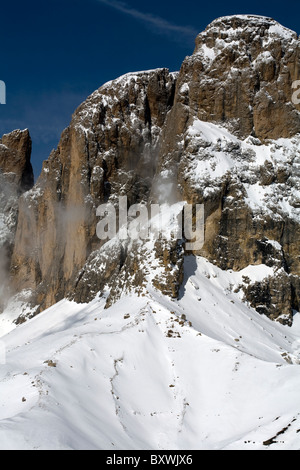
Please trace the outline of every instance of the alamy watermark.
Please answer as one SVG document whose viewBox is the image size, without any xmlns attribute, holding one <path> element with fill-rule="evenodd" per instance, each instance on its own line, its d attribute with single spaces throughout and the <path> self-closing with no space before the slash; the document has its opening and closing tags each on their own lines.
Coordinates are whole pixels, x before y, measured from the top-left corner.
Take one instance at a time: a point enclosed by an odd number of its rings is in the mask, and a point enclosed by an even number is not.
<svg viewBox="0 0 300 470">
<path fill-rule="evenodd" d="M 293 94 L 292 95 L 292 103 L 296 105 L 300 104 L 300 80 L 297 80 L 293 82 L 292 85 L 293 90 L 295 90 Z"/>
<path fill-rule="evenodd" d="M 200 204 L 191 205 L 184 202 L 179 202 L 171 206 L 166 205 L 152 204 L 149 207 L 144 204 L 134 204 L 128 208 L 126 196 L 119 197 L 119 202 L 117 210 L 112 203 L 108 203 L 100 205 L 97 210 L 96 215 L 101 218 L 97 225 L 96 230 L 97 235 L 100 240 L 111 240 L 117 236 L 120 240 L 140 240 L 144 241 L 153 240 L 158 240 L 159 238 L 170 239 L 184 240 L 186 250 L 193 251 L 201 250 L 204 243 L 204 205 Z"/>
<path fill-rule="evenodd" d="M 6 104 L 6 85 L 4 81 L 0 80 L 0 104 Z"/>
</svg>

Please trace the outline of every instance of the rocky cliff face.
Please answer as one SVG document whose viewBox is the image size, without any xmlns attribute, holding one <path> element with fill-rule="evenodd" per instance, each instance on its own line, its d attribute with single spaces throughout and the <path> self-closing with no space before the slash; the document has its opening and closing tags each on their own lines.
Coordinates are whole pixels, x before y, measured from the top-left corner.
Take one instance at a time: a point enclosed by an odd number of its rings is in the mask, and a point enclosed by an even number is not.
<svg viewBox="0 0 300 470">
<path fill-rule="evenodd" d="M 32 188 L 34 181 L 33 171 L 30 163 L 32 143 L 28 129 L 22 130 L 15 130 L 9 134 L 3 135 L 0 141 L 0 167 L 1 173 L 7 182 L 9 182 L 15 186 L 16 192 L 20 194 Z"/>
<path fill-rule="evenodd" d="M 299 43 L 297 34 L 283 27 L 272 19 L 248 15 L 220 18 L 211 23 L 204 32 L 197 36 L 194 54 L 184 61 L 178 81 L 179 92 L 178 102 L 188 105 L 192 113 L 203 121 L 227 123 L 229 128 L 236 134 L 243 138 L 252 135 L 262 140 L 293 136 L 300 131 L 298 110 L 291 102 L 292 83 L 299 78 Z"/>
<path fill-rule="evenodd" d="M 184 239 L 151 240 L 147 243 L 116 240 L 101 243 L 96 234 L 96 209 L 103 201 L 117 205 L 119 196 L 127 196 L 128 204 L 157 202 L 175 205 L 183 201 L 205 205 L 205 244 L 199 253 L 225 270 L 240 270 L 251 264 L 263 264 L 274 267 L 274 274 L 261 281 L 245 279 L 240 288 L 248 302 L 260 312 L 287 322 L 292 322 L 293 310 L 299 310 L 300 290 L 299 248 L 300 244 L 300 107 L 292 103 L 292 81 L 299 79 L 299 40 L 296 34 L 268 18 L 252 16 L 236 16 L 217 19 L 196 38 L 196 47 L 192 56 L 185 59 L 178 75 L 165 69 L 129 74 L 106 84 L 90 96 L 75 112 L 70 125 L 63 133 L 58 147 L 44 164 L 41 175 L 35 186 L 20 198 L 18 222 L 11 265 L 11 274 L 16 291 L 31 290 L 33 303 L 42 310 L 68 295 L 79 303 L 89 301 L 99 293 L 107 296 L 107 305 L 111 304 L 125 290 L 135 289 L 143 295 L 150 285 L 173 297 L 177 297 L 182 280 L 182 267 L 185 250 Z"/>
<path fill-rule="evenodd" d="M 88 98 L 75 112 L 70 126 L 63 132 L 58 148 L 44 164 L 41 175 L 33 190 L 28 192 L 20 202 L 20 213 L 12 264 L 12 274 L 16 290 L 31 289 L 36 297 L 35 300 L 42 308 L 46 308 L 74 290 L 82 277 L 78 279 L 78 274 L 91 254 L 101 245 L 96 235 L 96 210 L 99 204 L 109 201 L 116 202 L 119 195 L 127 195 L 129 205 L 147 199 L 156 167 L 161 132 L 167 113 L 173 104 L 175 85 L 175 75 L 163 69 L 127 75 L 105 85 Z M 113 268 L 108 268 L 103 276 L 93 276 L 94 282 L 92 293 L 100 290 Z M 76 297 L 83 301 L 91 289 L 88 285 L 75 291 Z M 120 268 L 123 260 L 120 256 L 113 264 Z"/>
<path fill-rule="evenodd" d="M 8 297 L 8 272 L 11 261 L 11 257 L 13 249 L 18 217 L 18 202 L 19 198 L 24 192 L 32 187 L 34 180 L 32 167 L 30 162 L 31 150 L 31 139 L 28 130 L 21 131 L 17 130 L 9 134 L 5 135 L 0 140 L 0 310 Z"/>
<path fill-rule="evenodd" d="M 264 284 L 256 286 L 255 293 L 246 286 L 246 297 L 252 304 L 265 312 L 272 310 L 275 317 L 284 313 L 291 319 L 292 309 L 299 309 L 299 292 L 297 287 L 299 280 L 299 187 L 299 138 L 270 141 L 265 145 L 251 137 L 241 141 L 227 131 L 214 124 L 208 124 L 196 119 L 183 135 L 185 144 L 178 167 L 178 179 L 181 185 L 183 197 L 192 202 L 202 202 L 205 206 L 205 243 L 201 254 L 223 269 L 241 270 L 249 265 L 264 264 L 268 266 L 276 266 L 276 274 Z M 258 293 L 268 290 L 268 299 Z M 216 141 L 211 135 L 217 136 Z"/>
<path fill-rule="evenodd" d="M 299 41 L 296 34 L 270 19 L 252 16 L 236 16 L 217 19 L 196 39 L 196 47 L 193 55 L 185 59 L 178 77 L 174 105 L 165 126 L 159 164 L 159 171 L 172 176 L 179 184 L 182 199 L 194 203 L 203 203 L 205 207 L 205 244 L 201 254 L 222 268 L 240 270 L 251 264 L 277 265 L 278 269 L 275 276 L 252 287 L 241 286 L 248 301 L 259 310 L 275 318 L 279 316 L 290 321 L 293 309 L 299 309 L 299 195 L 299 131 L 300 119 L 299 108 L 292 103 L 292 82 L 299 77 Z"/>
</svg>

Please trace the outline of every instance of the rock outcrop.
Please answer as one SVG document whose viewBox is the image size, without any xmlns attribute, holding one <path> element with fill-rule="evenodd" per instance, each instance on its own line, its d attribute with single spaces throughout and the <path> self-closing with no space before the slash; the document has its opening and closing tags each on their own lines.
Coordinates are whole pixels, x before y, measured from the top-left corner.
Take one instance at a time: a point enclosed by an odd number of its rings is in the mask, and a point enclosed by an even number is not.
<svg viewBox="0 0 300 470">
<path fill-rule="evenodd" d="M 18 222 L 11 264 L 11 275 L 16 291 L 31 290 L 33 302 L 42 310 L 66 296 L 80 302 L 89 301 L 99 293 L 106 294 L 108 306 L 121 295 L 123 290 L 137 289 L 142 295 L 150 284 L 167 295 L 177 297 L 183 276 L 184 235 L 179 239 L 157 240 L 147 243 L 113 240 L 106 243 L 98 239 L 96 232 L 98 205 L 109 202 L 117 206 L 119 196 L 127 196 L 128 206 L 137 203 L 177 203 L 181 201 L 205 205 L 205 245 L 197 252 L 223 269 L 241 270 L 252 263 L 275 267 L 274 276 L 259 282 L 254 282 L 241 286 L 247 302 L 260 312 L 291 324 L 294 309 L 299 311 L 300 241 L 300 107 L 292 102 L 292 83 L 299 78 L 300 44 L 297 34 L 283 27 L 270 18 L 244 15 L 217 19 L 198 35 L 193 55 L 185 59 L 179 73 L 171 73 L 165 69 L 129 74 L 107 83 L 89 97 L 75 112 L 69 127 L 63 132 L 58 147 L 45 163 L 35 187 L 20 197 Z"/>
<path fill-rule="evenodd" d="M 22 130 L 16 130 L 8 134 L 3 135 L 0 141 L 0 168 L 1 172 L 7 181 L 15 185 L 18 192 L 21 193 L 32 188 L 34 181 L 33 171 L 31 163 L 31 155 L 32 143 L 28 129 Z"/>
</svg>

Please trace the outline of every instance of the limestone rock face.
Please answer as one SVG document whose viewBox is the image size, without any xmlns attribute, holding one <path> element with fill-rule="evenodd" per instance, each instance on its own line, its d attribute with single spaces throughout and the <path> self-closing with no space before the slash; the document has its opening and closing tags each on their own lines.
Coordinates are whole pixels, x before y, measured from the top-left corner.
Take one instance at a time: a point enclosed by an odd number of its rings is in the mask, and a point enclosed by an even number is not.
<svg viewBox="0 0 300 470">
<path fill-rule="evenodd" d="M 32 290 L 32 301 L 42 310 L 67 296 L 78 302 L 86 302 L 98 295 L 106 295 L 108 306 L 120 297 L 124 291 L 137 290 L 142 296 L 150 286 L 174 298 L 178 295 L 183 276 L 186 232 L 181 237 L 146 241 L 99 240 L 96 233 L 97 220 L 96 211 L 99 204 L 110 203 L 117 208 L 119 196 L 126 196 L 128 204 L 142 203 L 148 208 L 151 203 L 175 205 L 183 201 L 192 204 L 205 204 L 205 242 L 203 248 L 194 253 L 203 256 L 222 269 L 239 271 L 251 265 L 264 265 L 272 268 L 273 273 L 262 280 L 247 282 L 239 287 L 247 303 L 270 318 L 291 324 L 294 310 L 299 310 L 300 288 L 300 107 L 292 102 L 292 82 L 299 79 L 299 41 L 297 34 L 283 27 L 270 18 L 245 15 L 217 19 L 198 35 L 194 53 L 185 59 L 179 73 L 171 73 L 166 69 L 128 74 L 104 85 L 90 96 L 75 112 L 69 127 L 63 131 L 57 150 L 51 153 L 34 188 L 24 194 L 19 201 L 19 214 L 11 265 L 11 274 L 16 291 Z"/>
<path fill-rule="evenodd" d="M 178 101 L 189 107 L 191 112 L 203 121 L 227 123 L 232 131 L 241 137 L 253 135 L 262 140 L 293 136 L 300 131 L 299 122 L 300 107 L 292 104 L 292 83 L 299 78 L 300 51 L 297 34 L 283 27 L 272 19 L 248 15 L 224 17 L 212 22 L 205 31 L 197 36 L 194 54 L 184 60 L 178 82 Z"/>
<path fill-rule="evenodd" d="M 32 143 L 28 129 L 23 131 L 17 130 L 3 136 L 0 140 L 0 169 L 7 181 L 9 181 L 17 186 L 18 191 L 23 192 L 32 188 L 34 181 L 33 171 L 30 160 Z"/>
<path fill-rule="evenodd" d="M 12 275 L 16 290 L 31 289 L 35 294 L 37 303 L 43 308 L 48 307 L 74 290 L 74 286 L 78 284 L 78 275 L 91 254 L 102 246 L 96 235 L 96 211 L 98 206 L 109 201 L 115 205 L 118 201 L 118 196 L 127 196 L 128 205 L 147 200 L 156 168 L 162 127 L 167 113 L 173 104 L 176 74 L 171 74 L 166 68 L 152 71 L 130 74 L 106 84 L 90 96 L 74 113 L 71 124 L 62 134 L 58 149 L 52 153 L 44 164 L 41 175 L 34 188 L 20 202 L 20 213 L 12 264 Z M 97 284 L 102 285 L 101 279 Z"/>
<path fill-rule="evenodd" d="M 20 195 L 33 186 L 34 177 L 32 167 L 30 162 L 31 152 L 31 139 L 28 130 L 21 131 L 17 130 L 9 134 L 3 136 L 0 140 L 0 310 L 3 306 L 7 298 L 9 289 L 8 274 L 14 242 L 18 216 L 18 202 Z"/>
<path fill-rule="evenodd" d="M 299 108 L 292 103 L 293 81 L 299 79 L 299 40 L 296 33 L 286 29 L 271 19 L 247 15 L 221 18 L 214 21 L 196 40 L 196 47 L 193 55 L 185 59 L 178 77 L 174 105 L 168 116 L 164 129 L 157 175 L 158 180 L 172 181 L 180 198 L 194 204 L 205 204 L 205 243 L 201 254 L 223 269 L 241 270 L 249 265 L 263 264 L 277 266 L 279 279 L 284 279 L 281 291 L 273 287 L 281 282 L 270 279 L 245 290 L 246 299 L 260 311 L 268 312 L 272 318 L 281 317 L 288 322 L 292 321 L 293 309 L 299 310 L 299 303 L 294 299 L 299 299 L 298 282 L 300 270 L 299 259 L 299 225 L 300 221 L 299 204 L 300 173 L 299 134 L 300 119 Z M 258 295 L 259 288 L 263 292 L 268 291 L 268 295 Z M 256 292 L 256 304 L 252 292 Z"/>
</svg>

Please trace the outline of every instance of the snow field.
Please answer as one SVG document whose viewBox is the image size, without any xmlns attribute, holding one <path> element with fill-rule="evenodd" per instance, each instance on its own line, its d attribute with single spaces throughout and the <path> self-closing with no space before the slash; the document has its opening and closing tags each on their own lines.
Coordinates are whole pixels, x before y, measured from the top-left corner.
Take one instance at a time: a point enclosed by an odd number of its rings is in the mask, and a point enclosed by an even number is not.
<svg viewBox="0 0 300 470">
<path fill-rule="evenodd" d="M 250 309 L 229 286 L 238 284 L 243 273 L 223 272 L 202 258 L 186 257 L 185 262 L 186 276 L 179 301 L 173 301 L 152 288 L 146 296 L 125 296 L 109 309 L 104 309 L 105 299 L 99 298 L 84 306 L 64 300 L 1 337 L 6 347 L 6 363 L 0 366 L 0 448 L 5 449 L 227 449 L 299 449 L 300 408 L 299 387 L 300 320 L 297 315 L 292 329 L 273 322 Z M 268 267 L 248 267 L 247 275 L 257 279 L 268 274 Z"/>
</svg>

